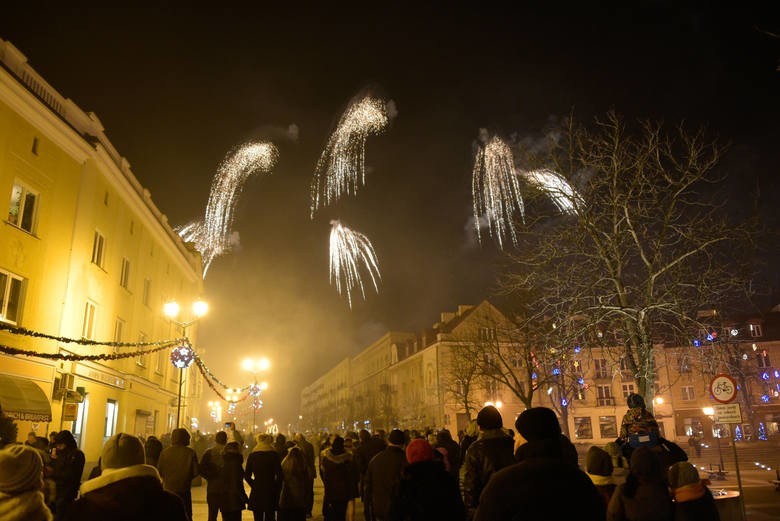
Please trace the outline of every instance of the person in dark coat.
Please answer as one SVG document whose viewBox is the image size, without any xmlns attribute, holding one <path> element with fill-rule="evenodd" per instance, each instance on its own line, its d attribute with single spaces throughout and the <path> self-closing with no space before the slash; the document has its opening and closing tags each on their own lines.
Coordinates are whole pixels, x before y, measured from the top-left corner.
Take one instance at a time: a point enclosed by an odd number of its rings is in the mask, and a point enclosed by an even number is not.
<svg viewBox="0 0 780 521">
<path fill-rule="evenodd" d="M 161 452 L 158 462 L 158 469 L 163 481 L 163 485 L 165 489 L 179 496 L 182 500 L 188 519 L 192 519 L 191 481 L 199 474 L 197 457 L 195 451 L 189 447 L 190 439 L 189 433 L 183 427 L 172 430 L 171 437 L 172 445 Z"/>
<path fill-rule="evenodd" d="M 593 445 L 588 451 L 586 457 L 586 472 L 601 496 L 604 502 L 605 510 L 608 505 L 616 486 L 612 478 L 613 469 L 612 458 L 606 451 Z"/>
<path fill-rule="evenodd" d="M 306 487 L 306 514 L 310 517 L 312 513 L 314 498 L 313 488 L 316 475 L 315 450 L 313 445 L 307 441 L 303 434 L 298 433 L 295 438 L 297 445 L 301 448 L 307 468 L 308 481 Z"/>
<path fill-rule="evenodd" d="M 700 478 L 697 470 L 692 464 L 685 462 L 677 462 L 669 470 L 669 483 L 674 499 L 673 510 L 674 514 L 673 521 L 720 521 L 719 514 L 713 496 Z"/>
<path fill-rule="evenodd" d="M 430 520 L 465 521 L 466 511 L 458 487 L 457 481 L 446 471 L 442 462 L 434 460 L 434 449 L 425 439 L 414 439 L 406 449 L 406 458 L 409 464 L 403 469 L 402 477 L 391 499 L 386 519 L 390 521 L 426 521 Z"/>
<path fill-rule="evenodd" d="M 244 478 L 243 458 L 240 445 L 236 441 L 227 443 L 224 447 L 222 455 L 223 463 L 220 479 L 222 483 L 218 505 L 221 512 L 223 521 L 240 521 L 248 500 L 243 486 Z"/>
<path fill-rule="evenodd" d="M 368 499 L 365 492 L 365 478 L 368 467 L 370 461 L 385 448 L 385 442 L 377 436 L 372 437 L 368 430 L 362 428 L 358 434 L 360 444 L 354 452 L 355 463 L 359 474 L 359 487 L 364 508 L 364 514 L 366 521 L 370 521 L 373 517 L 371 510 L 371 503 Z"/>
<path fill-rule="evenodd" d="M 479 435 L 479 428 L 476 419 L 470 421 L 466 428 L 463 432 L 463 436 L 459 442 L 461 459 L 461 463 L 462 465 L 466 453 L 471 444 L 478 439 Z"/>
<path fill-rule="evenodd" d="M 358 495 L 358 473 L 351 454 L 345 450 L 343 437 L 337 436 L 333 439 L 332 446 L 323 453 L 321 465 L 321 475 L 324 485 L 323 515 L 325 521 L 345 521 L 347 510 L 350 505 Z"/>
<path fill-rule="evenodd" d="M 253 451 L 248 457 L 245 470 L 245 479 L 251 488 L 248 504 L 248 508 L 253 511 L 255 521 L 273 521 L 278 507 L 278 502 L 282 479 L 281 460 L 273 445 L 273 437 L 267 434 L 258 434 L 257 442 Z"/>
<path fill-rule="evenodd" d="M 279 455 L 280 461 L 284 459 L 287 453 L 287 442 L 286 438 L 283 434 L 279 433 L 276 437 L 274 444 L 274 448 Z"/>
<path fill-rule="evenodd" d="M 74 502 L 77 496 L 85 463 L 84 453 L 78 449 L 75 439 L 69 430 L 63 430 L 57 434 L 55 439 L 56 457 L 52 462 L 52 475 L 56 488 L 54 517 L 55 521 L 63 519 L 69 506 Z"/>
<path fill-rule="evenodd" d="M 309 480 L 309 471 L 303 451 L 297 446 L 293 446 L 289 450 L 281 465 L 283 479 L 279 503 L 279 510 L 278 521 L 305 521 L 307 512 L 307 495 L 306 491 Z"/>
<path fill-rule="evenodd" d="M 481 493 L 493 473 L 515 462 L 513 455 L 514 441 L 502 430 L 503 422 L 500 412 L 494 406 L 486 406 L 478 412 L 477 423 L 480 430 L 480 437 L 470 445 L 465 455 L 462 470 L 462 484 L 464 504 L 471 514 L 477 507 Z"/>
<path fill-rule="evenodd" d="M 457 481 L 460 467 L 460 447 L 453 439 L 449 430 L 443 429 L 436 434 L 436 447 L 445 449 L 446 451 L 449 471 Z"/>
<path fill-rule="evenodd" d="M 375 456 L 369 463 L 365 478 L 364 488 L 364 494 L 371 505 L 371 512 L 373 512 L 373 519 L 377 521 L 383 521 L 387 519 L 392 494 L 400 481 L 403 470 L 407 464 L 406 455 L 403 447 L 404 436 L 402 431 L 395 429 L 389 434 L 387 448 Z"/>
<path fill-rule="evenodd" d="M 507 467 L 493 474 L 483 491 L 474 517 L 475 521 L 497 521 L 523 519 L 565 520 L 578 519 L 600 521 L 604 519 L 606 508 L 598 492 L 587 475 L 578 468 L 576 451 L 571 443 L 561 432 L 557 417 L 552 410 L 542 407 L 525 410 L 514 423 L 519 434 L 525 442 L 516 451 L 517 463 Z"/>
<path fill-rule="evenodd" d="M 640 446 L 632 452 L 630 463 L 630 471 L 625 483 L 617 487 L 609 503 L 607 513 L 607 521 L 671 521 L 673 515 L 672 504 L 665 481 L 665 477 L 657 454 L 648 447 Z"/>
<path fill-rule="evenodd" d="M 208 521 L 216 521 L 222 499 L 221 497 L 224 489 L 224 481 L 223 477 L 224 463 L 223 454 L 227 441 L 227 434 L 223 431 L 218 431 L 215 436 L 215 446 L 205 450 L 199 464 L 199 472 L 201 476 L 207 480 L 207 484 L 206 497 L 208 509 Z M 225 512 L 223 509 L 223 520 L 225 517 Z"/>
<path fill-rule="evenodd" d="M 163 449 L 163 445 L 161 441 L 154 436 L 149 436 L 145 442 L 145 452 L 146 464 L 157 467 L 160 455 Z"/>
<path fill-rule="evenodd" d="M 102 472 L 101 476 L 85 482 L 81 487 L 81 496 L 67 512 L 66 521 L 185 521 L 187 517 L 181 500 L 177 495 L 164 490 L 159 474 L 155 468 L 145 464 L 145 453 L 143 444 L 137 437 L 121 433 L 111 437 L 104 446 L 101 458 Z"/>
</svg>

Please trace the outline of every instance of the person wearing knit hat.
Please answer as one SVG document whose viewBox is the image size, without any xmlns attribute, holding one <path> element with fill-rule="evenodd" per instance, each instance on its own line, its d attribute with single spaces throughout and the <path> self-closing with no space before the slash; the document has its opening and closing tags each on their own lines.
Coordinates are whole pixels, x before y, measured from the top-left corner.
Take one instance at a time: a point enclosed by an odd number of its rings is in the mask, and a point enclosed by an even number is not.
<svg viewBox="0 0 780 521">
<path fill-rule="evenodd" d="M 55 437 L 55 450 L 52 456 L 52 477 L 55 483 L 54 517 L 56 521 L 60 521 L 68 508 L 75 500 L 77 496 L 85 463 L 84 453 L 78 449 L 75 439 L 70 431 L 62 430 Z"/>
<path fill-rule="evenodd" d="M 80 498 L 74 502 L 68 510 L 65 517 L 65 521 L 128 520 L 159 521 L 166 520 L 185 521 L 187 517 L 180 499 L 174 494 L 163 489 L 161 478 L 155 467 L 145 464 L 145 453 L 143 444 L 137 437 L 119 432 L 107 440 L 101 455 L 101 475 L 83 483 L 80 489 Z"/>
<path fill-rule="evenodd" d="M 586 457 L 586 472 L 604 501 L 604 507 L 606 508 L 616 487 L 612 479 L 613 466 L 611 456 L 604 450 L 595 446 L 591 446 L 588 451 Z"/>
<path fill-rule="evenodd" d="M 672 519 L 672 504 L 660 458 L 658 454 L 649 447 L 641 446 L 632 451 L 630 463 L 630 472 L 625 483 L 618 486 L 613 494 L 607 509 L 607 520 L 618 521 L 636 519 L 645 519 L 649 521 L 659 521 Z"/>
<path fill-rule="evenodd" d="M 192 503 L 191 492 L 192 480 L 199 475 L 198 461 L 195 451 L 190 447 L 191 437 L 188 431 L 183 428 L 176 428 L 171 433 L 171 446 L 164 448 L 159 457 L 157 468 L 162 479 L 164 488 L 180 497 L 184 505 L 188 518 L 192 518 Z"/>
<path fill-rule="evenodd" d="M 43 485 L 43 461 L 37 450 L 29 446 L 12 444 L 0 450 L 0 518 L 4 521 L 51 521 L 53 516 L 45 504 L 42 491 Z"/>
<path fill-rule="evenodd" d="M 426 439 L 415 439 L 406 447 L 406 457 L 409 463 L 403 470 L 402 476 L 391 498 L 385 519 L 425 520 L 436 519 L 464 521 L 466 512 L 459 490 L 457 480 L 447 472 L 442 461 L 435 459 L 434 449 Z"/>
<path fill-rule="evenodd" d="M 691 464 L 687 462 L 678 462 L 671 466 L 668 472 L 669 485 L 674 497 L 674 521 L 719 521 L 719 516 L 715 501 L 711 493 L 700 478 L 697 469 Z"/>
<path fill-rule="evenodd" d="M 534 407 L 525 410 L 518 416 L 515 422 L 516 429 L 525 440 L 532 441 L 549 438 L 557 438 L 561 433 L 561 429 L 556 415 L 551 409 L 544 407 Z"/>
<path fill-rule="evenodd" d="M 463 473 L 462 486 L 465 505 L 470 514 L 476 509 L 482 490 L 494 472 L 514 463 L 514 441 L 502 429 L 503 423 L 499 410 L 492 406 L 487 406 L 480 410 L 477 416 L 477 424 L 480 430 L 479 438 L 469 446 L 463 458 Z"/>
</svg>

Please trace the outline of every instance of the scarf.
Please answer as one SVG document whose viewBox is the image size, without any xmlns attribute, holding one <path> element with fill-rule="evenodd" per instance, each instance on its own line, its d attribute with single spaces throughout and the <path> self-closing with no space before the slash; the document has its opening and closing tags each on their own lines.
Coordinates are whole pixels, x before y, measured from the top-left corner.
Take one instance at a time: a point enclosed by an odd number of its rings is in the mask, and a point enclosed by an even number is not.
<svg viewBox="0 0 780 521">
<path fill-rule="evenodd" d="M 52 514 L 44 503 L 44 497 L 42 492 L 37 490 L 31 490 L 15 495 L 0 493 L 0 518 L 4 521 L 52 521 Z"/>
<path fill-rule="evenodd" d="M 703 483 L 701 481 L 675 489 L 674 490 L 674 496 L 675 502 L 680 503 L 692 501 L 699 499 L 705 495 L 706 489 Z"/>
</svg>

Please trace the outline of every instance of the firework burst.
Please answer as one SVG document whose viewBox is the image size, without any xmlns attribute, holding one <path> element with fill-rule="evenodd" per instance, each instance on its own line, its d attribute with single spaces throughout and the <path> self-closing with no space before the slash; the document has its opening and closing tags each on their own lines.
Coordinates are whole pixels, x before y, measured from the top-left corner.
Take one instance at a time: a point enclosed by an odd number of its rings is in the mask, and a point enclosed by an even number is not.
<svg viewBox="0 0 780 521">
<path fill-rule="evenodd" d="M 582 198 L 563 176 L 549 169 L 538 169 L 540 170 L 524 171 L 520 175 L 531 185 L 542 191 L 548 195 L 554 204 L 561 213 L 572 214 L 576 212 L 576 206 L 584 204 Z"/>
<path fill-rule="evenodd" d="M 375 290 L 378 294 L 378 282 L 381 278 L 374 249 L 369 239 L 364 235 L 348 228 L 337 220 L 333 220 L 330 235 L 330 283 L 335 285 L 340 295 L 346 293 L 350 308 L 352 307 L 352 294 L 355 288 L 359 288 L 365 301 L 365 291 L 362 273 L 367 273 Z"/>
<path fill-rule="evenodd" d="M 192 222 L 180 227 L 176 230 L 185 242 L 192 242 L 202 255 L 204 271 L 204 277 L 210 265 L 215 258 L 228 252 L 231 246 L 231 233 L 237 202 L 245 181 L 253 174 L 259 172 L 269 172 L 275 164 L 278 157 L 277 148 L 270 142 L 251 142 L 241 146 L 229 155 L 219 166 L 213 182 L 203 222 Z"/>
<path fill-rule="evenodd" d="M 514 165 L 514 159 L 510 147 L 498 136 L 488 137 L 486 130 L 481 130 L 481 143 L 477 151 L 472 176 L 473 205 L 475 226 L 478 239 L 481 243 L 480 218 L 486 219 L 489 231 L 498 243 L 499 248 L 503 249 L 504 240 L 508 238 L 513 244 L 517 243 L 514 221 L 515 215 L 519 213 L 520 217 L 524 219 L 524 206 Z"/>
<path fill-rule="evenodd" d="M 311 205 L 310 214 L 312 218 L 318 209 L 329 205 L 338 200 L 343 194 L 355 194 L 359 186 L 365 185 L 365 144 L 368 136 L 381 133 L 395 114 L 395 103 L 367 94 L 354 97 L 341 117 L 335 130 L 330 137 L 317 165 L 311 187 Z"/>
</svg>

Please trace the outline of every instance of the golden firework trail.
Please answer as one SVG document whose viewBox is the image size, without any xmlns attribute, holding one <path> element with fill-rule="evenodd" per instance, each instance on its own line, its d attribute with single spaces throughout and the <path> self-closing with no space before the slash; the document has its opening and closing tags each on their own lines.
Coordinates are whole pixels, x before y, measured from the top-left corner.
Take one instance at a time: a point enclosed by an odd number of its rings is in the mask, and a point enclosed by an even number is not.
<svg viewBox="0 0 780 521">
<path fill-rule="evenodd" d="M 203 274 L 204 278 L 211 264 L 215 258 L 230 251 L 232 227 L 239 195 L 246 180 L 255 173 L 268 173 L 274 166 L 278 157 L 278 150 L 271 142 L 258 141 L 244 144 L 229 154 L 219 166 L 214 178 L 205 212 L 204 220 L 189 223 L 175 229 L 185 242 L 192 242 L 201 254 L 203 261 Z"/>
<path fill-rule="evenodd" d="M 384 130 L 395 113 L 393 101 L 387 101 L 369 94 L 361 94 L 352 99 L 346 110 L 342 115 L 336 128 L 330 137 L 318 161 L 311 187 L 311 201 L 310 214 L 312 218 L 317 210 L 333 203 L 346 194 L 355 194 L 360 186 L 365 185 L 365 144 L 369 135 L 379 134 Z"/>
<path fill-rule="evenodd" d="M 578 193 L 563 176 L 549 169 L 537 169 L 539 170 L 524 171 L 520 174 L 528 183 L 548 195 L 553 203 L 561 213 L 575 214 L 577 206 L 581 206 L 584 202 Z"/>
<path fill-rule="evenodd" d="M 365 235 L 350 229 L 337 220 L 333 220 L 330 235 L 330 283 L 335 285 L 340 295 L 346 293 L 350 308 L 352 307 L 352 294 L 355 288 L 359 288 L 361 295 L 365 301 L 365 291 L 362 273 L 366 272 L 374 289 L 378 293 L 378 282 L 381 278 L 375 251 L 370 241 Z"/>
</svg>

